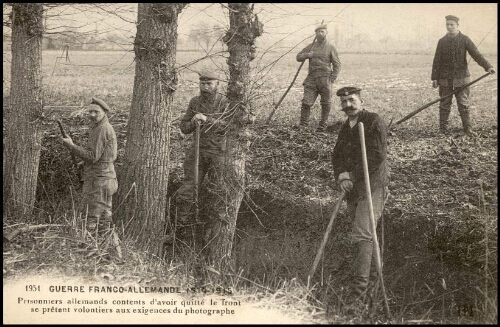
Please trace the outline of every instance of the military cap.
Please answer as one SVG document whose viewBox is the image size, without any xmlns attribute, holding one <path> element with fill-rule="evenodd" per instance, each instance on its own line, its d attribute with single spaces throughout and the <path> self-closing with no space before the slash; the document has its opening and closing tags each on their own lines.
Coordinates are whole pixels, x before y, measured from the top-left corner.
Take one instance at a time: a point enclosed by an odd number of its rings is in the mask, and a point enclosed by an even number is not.
<svg viewBox="0 0 500 327">
<path fill-rule="evenodd" d="M 199 75 L 199 79 L 203 81 L 212 80 L 218 80 L 220 79 L 219 74 L 215 71 L 205 69 L 198 73 Z"/>
<path fill-rule="evenodd" d="M 451 20 L 454 21 L 458 23 L 459 19 L 457 16 L 452 15 L 448 15 L 444 18 L 447 20 Z"/>
<path fill-rule="evenodd" d="M 358 94 L 360 93 L 362 89 L 355 87 L 347 86 L 349 87 L 344 87 L 338 90 L 336 93 L 337 96 L 347 96 L 353 94 Z"/>
<path fill-rule="evenodd" d="M 325 24 L 321 24 L 319 25 L 315 28 L 315 32 L 321 29 L 325 29 L 325 30 L 327 29 L 327 25 Z"/>
<path fill-rule="evenodd" d="M 98 105 L 106 112 L 112 111 L 111 110 L 111 109 L 103 100 L 96 98 L 92 97 L 91 103 L 89 104 L 94 104 Z"/>
</svg>

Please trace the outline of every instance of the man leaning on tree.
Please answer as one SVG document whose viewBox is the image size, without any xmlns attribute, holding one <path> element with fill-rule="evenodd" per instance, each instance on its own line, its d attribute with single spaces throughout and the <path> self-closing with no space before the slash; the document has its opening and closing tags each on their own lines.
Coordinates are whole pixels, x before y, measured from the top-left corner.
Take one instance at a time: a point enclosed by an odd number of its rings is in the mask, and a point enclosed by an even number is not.
<svg viewBox="0 0 500 327">
<path fill-rule="evenodd" d="M 464 85 L 470 82 L 470 74 L 466 57 L 467 53 L 487 72 L 494 74 L 495 70 L 479 51 L 471 39 L 459 31 L 459 18 L 453 15 L 449 15 L 445 17 L 446 23 L 447 34 L 439 40 L 434 57 L 431 77 L 434 89 L 439 86 L 439 96 L 443 97 L 453 92 Z M 465 134 L 474 135 L 471 122 L 469 108 L 469 103 L 470 89 L 467 87 L 455 94 L 458 109 L 462 122 L 463 127 Z M 439 108 L 439 131 L 444 134 L 447 132 L 448 119 L 450 114 L 452 101 L 452 95 L 440 101 Z"/>
</svg>

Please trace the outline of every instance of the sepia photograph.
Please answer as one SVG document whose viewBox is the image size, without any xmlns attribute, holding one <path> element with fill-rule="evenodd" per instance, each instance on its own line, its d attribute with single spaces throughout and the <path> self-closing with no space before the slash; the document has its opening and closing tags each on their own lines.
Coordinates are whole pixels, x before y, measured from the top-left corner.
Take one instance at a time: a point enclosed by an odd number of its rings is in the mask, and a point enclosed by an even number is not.
<svg viewBox="0 0 500 327">
<path fill-rule="evenodd" d="M 498 324 L 498 195 L 498 44 L 498 3 L 3 3 L 3 324 Z"/>
</svg>

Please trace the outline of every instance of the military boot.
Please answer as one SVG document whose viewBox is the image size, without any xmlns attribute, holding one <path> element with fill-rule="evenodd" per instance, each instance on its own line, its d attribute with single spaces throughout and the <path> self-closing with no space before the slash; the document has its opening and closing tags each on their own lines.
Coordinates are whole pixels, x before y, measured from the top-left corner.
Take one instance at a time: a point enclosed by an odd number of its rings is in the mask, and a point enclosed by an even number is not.
<svg viewBox="0 0 500 327">
<path fill-rule="evenodd" d="M 347 303 L 352 303 L 359 299 L 366 291 L 368 283 L 369 278 L 372 259 L 373 250 L 373 246 L 372 242 L 365 241 L 361 241 L 356 244 L 356 254 L 353 267 L 353 278 L 352 278 L 350 291 Z"/>
<path fill-rule="evenodd" d="M 468 108 L 469 107 L 463 107 L 459 110 L 462 122 L 463 130 L 464 128 L 464 133 L 471 136 L 475 136 L 476 134 L 473 130 L 471 124 L 470 118 L 470 114 Z"/>
<path fill-rule="evenodd" d="M 329 104 L 322 104 L 321 107 L 321 121 L 320 119 L 319 125 L 317 129 L 317 132 L 325 132 L 327 127 L 327 122 L 328 118 L 331 108 L 331 104 L 327 103 Z"/>
<path fill-rule="evenodd" d="M 304 104 L 302 104 L 301 111 L 300 122 L 299 126 L 302 127 L 307 127 L 309 123 L 309 121 L 311 110 L 311 106 Z"/>
<path fill-rule="evenodd" d="M 439 129 L 440 133 L 445 134 L 447 133 L 447 129 L 449 116 L 450 114 L 451 108 L 447 108 L 439 107 Z"/>
</svg>

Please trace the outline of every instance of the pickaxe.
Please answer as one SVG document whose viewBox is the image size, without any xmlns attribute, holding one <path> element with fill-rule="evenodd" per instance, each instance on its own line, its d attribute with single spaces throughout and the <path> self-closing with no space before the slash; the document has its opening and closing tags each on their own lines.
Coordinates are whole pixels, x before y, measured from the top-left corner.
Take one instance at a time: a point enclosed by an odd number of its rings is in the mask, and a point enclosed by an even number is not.
<svg viewBox="0 0 500 327">
<path fill-rule="evenodd" d="M 55 121 L 58 125 L 62 136 L 64 137 L 62 138 L 67 138 L 69 137 L 67 133 L 66 133 L 62 124 L 60 120 L 59 119 L 55 119 Z M 70 152 L 72 160 L 73 163 L 76 169 L 78 169 L 78 161 L 75 155 L 71 152 Z"/>
<path fill-rule="evenodd" d="M 69 137 L 68 136 L 68 135 L 65 131 L 60 119 L 51 117 L 54 115 L 49 115 L 50 117 L 45 116 L 40 114 L 39 118 L 53 122 L 57 122 L 61 135 L 65 138 Z M 70 153 L 71 157 L 74 168 L 76 171 L 77 176 L 80 183 L 79 187 L 83 186 L 82 185 L 81 178 L 81 171 L 80 167 L 78 163 L 78 160 L 75 155 L 71 152 Z M 47 106 L 44 106 L 45 109 Z M 52 107 L 53 106 L 48 106 L 48 107 Z"/>
</svg>

